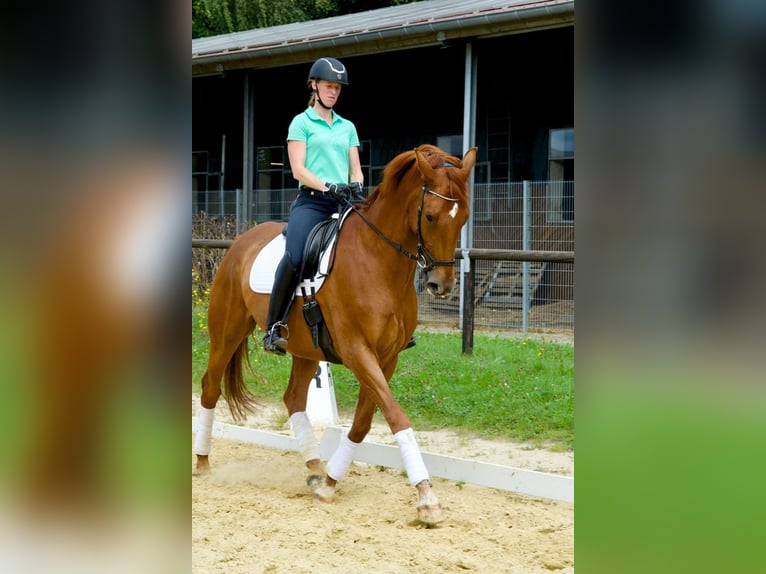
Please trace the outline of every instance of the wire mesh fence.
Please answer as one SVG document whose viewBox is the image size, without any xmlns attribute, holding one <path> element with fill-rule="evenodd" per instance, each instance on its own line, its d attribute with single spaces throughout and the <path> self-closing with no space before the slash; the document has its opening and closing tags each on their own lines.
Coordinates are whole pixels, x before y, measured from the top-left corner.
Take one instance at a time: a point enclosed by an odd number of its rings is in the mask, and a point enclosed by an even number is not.
<svg viewBox="0 0 766 574">
<path fill-rule="evenodd" d="M 530 262 L 473 260 L 474 282 L 474 322 L 476 327 L 509 329 L 536 332 L 574 331 L 574 263 L 535 261 Z M 475 184 L 473 190 L 474 195 L 472 247 L 483 249 L 559 251 L 574 251 L 574 181 L 537 181 L 494 184 Z M 434 299 L 425 290 L 418 288 L 420 322 L 443 324 L 460 328 L 460 288 L 447 300 Z M 459 275 L 461 262 L 457 262 L 455 271 Z M 418 287 L 423 279 L 418 276 Z"/>
</svg>

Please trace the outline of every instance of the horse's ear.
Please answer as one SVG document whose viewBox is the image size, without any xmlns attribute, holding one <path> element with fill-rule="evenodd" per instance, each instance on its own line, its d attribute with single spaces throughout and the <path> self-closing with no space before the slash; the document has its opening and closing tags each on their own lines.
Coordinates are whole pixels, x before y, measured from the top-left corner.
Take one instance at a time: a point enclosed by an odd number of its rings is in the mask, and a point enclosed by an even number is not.
<svg viewBox="0 0 766 574">
<path fill-rule="evenodd" d="M 419 148 L 415 148 L 414 150 L 419 169 L 424 178 L 424 180 L 428 182 L 433 180 L 435 174 L 434 169 L 430 164 L 423 156 Z"/>
<path fill-rule="evenodd" d="M 469 174 L 475 163 L 478 149 L 477 147 L 473 147 L 465 153 L 462 162 L 462 172 L 466 181 Z"/>
</svg>

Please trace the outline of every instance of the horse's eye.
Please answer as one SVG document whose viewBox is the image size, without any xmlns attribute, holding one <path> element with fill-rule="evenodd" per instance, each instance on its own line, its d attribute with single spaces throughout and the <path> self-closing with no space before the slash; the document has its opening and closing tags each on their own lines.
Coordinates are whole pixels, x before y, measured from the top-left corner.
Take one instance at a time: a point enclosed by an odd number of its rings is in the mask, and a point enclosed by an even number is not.
<svg viewBox="0 0 766 574">
<path fill-rule="evenodd" d="M 432 223 L 434 222 L 434 218 L 432 215 L 428 214 L 426 214 L 426 218 L 425 216 L 427 222 Z"/>
</svg>

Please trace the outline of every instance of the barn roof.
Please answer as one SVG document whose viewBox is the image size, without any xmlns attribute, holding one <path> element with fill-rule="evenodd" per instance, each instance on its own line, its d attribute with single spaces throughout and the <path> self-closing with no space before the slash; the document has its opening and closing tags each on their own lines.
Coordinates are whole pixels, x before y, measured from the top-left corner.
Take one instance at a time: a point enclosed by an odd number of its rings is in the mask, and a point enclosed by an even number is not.
<svg viewBox="0 0 766 574">
<path fill-rule="evenodd" d="M 435 45 L 446 45 L 459 39 L 478 38 L 547 28 L 574 25 L 574 0 L 424 0 L 419 2 L 323 19 L 258 29 L 192 40 L 192 75 L 203 75 L 235 68 L 267 68 L 307 62 L 326 54 L 329 49 L 337 57 L 375 53 Z"/>
</svg>

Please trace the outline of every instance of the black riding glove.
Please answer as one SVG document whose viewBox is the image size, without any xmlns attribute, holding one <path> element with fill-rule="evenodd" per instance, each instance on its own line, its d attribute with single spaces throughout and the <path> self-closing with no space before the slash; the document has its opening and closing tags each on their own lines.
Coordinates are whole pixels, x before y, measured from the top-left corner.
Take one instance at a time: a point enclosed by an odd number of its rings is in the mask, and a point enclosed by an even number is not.
<svg viewBox="0 0 766 574">
<path fill-rule="evenodd" d="M 353 182 L 347 186 L 348 192 L 348 198 L 351 203 L 354 204 L 362 202 L 365 200 L 364 187 L 361 182 Z"/>
<path fill-rule="evenodd" d="M 342 187 L 337 184 L 333 183 L 326 182 L 325 187 L 327 188 L 325 192 L 333 198 L 340 202 L 344 201 L 344 197 Z"/>
</svg>

